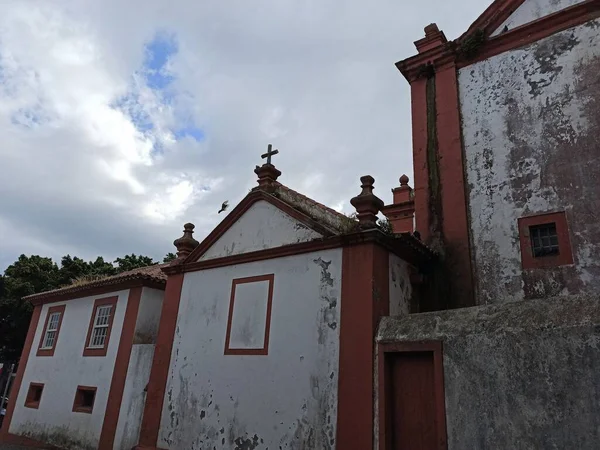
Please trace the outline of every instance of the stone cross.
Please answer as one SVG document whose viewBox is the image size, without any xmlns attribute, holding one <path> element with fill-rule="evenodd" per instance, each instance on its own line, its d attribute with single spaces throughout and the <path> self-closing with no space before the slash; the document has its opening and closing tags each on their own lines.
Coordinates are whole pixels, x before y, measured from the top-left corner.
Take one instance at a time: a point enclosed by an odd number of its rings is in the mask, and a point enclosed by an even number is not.
<svg viewBox="0 0 600 450">
<path fill-rule="evenodd" d="M 267 159 L 266 164 L 271 164 L 271 157 L 274 155 L 278 154 L 280 152 L 276 149 L 277 150 L 272 150 L 272 145 L 270 144 L 268 144 L 268 148 L 267 153 L 266 153 L 262 155 L 261 156 L 262 159 Z"/>
</svg>

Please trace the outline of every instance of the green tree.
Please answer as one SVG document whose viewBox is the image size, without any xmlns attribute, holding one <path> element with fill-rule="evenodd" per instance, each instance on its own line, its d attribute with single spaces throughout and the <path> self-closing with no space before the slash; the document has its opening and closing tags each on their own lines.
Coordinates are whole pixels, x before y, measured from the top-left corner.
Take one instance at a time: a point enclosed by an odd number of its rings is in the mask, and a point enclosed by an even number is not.
<svg viewBox="0 0 600 450">
<path fill-rule="evenodd" d="M 142 267 L 144 267 L 155 264 L 152 258 L 145 256 L 132 254 L 130 255 L 126 255 L 122 258 L 117 258 L 114 262 L 117 266 L 117 271 L 118 273 L 131 270 Z"/>
<path fill-rule="evenodd" d="M 163 258 L 163 263 L 168 263 L 176 259 L 177 256 L 174 253 L 170 252 Z"/>
</svg>

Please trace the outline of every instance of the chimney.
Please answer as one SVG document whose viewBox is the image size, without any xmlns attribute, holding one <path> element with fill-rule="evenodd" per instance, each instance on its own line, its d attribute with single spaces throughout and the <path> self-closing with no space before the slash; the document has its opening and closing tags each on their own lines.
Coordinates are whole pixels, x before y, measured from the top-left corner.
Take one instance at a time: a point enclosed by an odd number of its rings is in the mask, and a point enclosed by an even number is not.
<svg viewBox="0 0 600 450">
<path fill-rule="evenodd" d="M 399 180 L 401 186 L 392 189 L 393 197 L 393 203 L 382 208 L 383 213 L 389 221 L 392 227 L 394 233 L 413 233 L 414 229 L 414 214 L 415 210 L 413 189 L 408 185 L 409 179 L 407 175 L 402 175 Z"/>
<path fill-rule="evenodd" d="M 177 257 L 175 261 L 181 262 L 184 259 L 199 245 L 199 242 L 193 238 L 192 233 L 193 235 L 195 226 L 191 223 L 186 223 L 184 226 L 183 236 L 177 239 L 173 243 L 177 250 Z"/>
<path fill-rule="evenodd" d="M 374 177 L 367 175 L 360 178 L 362 191 L 359 195 L 351 199 L 351 204 L 356 208 L 360 229 L 369 229 L 377 227 L 377 215 L 384 205 L 383 201 L 373 194 Z"/>
</svg>

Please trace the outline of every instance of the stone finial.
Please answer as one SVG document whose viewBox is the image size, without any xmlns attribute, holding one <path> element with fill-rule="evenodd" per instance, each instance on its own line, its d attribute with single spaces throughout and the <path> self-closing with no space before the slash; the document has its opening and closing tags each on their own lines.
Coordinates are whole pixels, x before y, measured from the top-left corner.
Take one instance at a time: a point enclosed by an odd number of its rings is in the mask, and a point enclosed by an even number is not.
<svg viewBox="0 0 600 450">
<path fill-rule="evenodd" d="M 362 191 L 358 196 L 351 199 L 351 204 L 356 208 L 360 228 L 364 229 L 375 228 L 377 225 L 377 215 L 384 205 L 383 201 L 373 194 L 374 185 L 374 177 L 367 175 L 360 178 Z"/>
<path fill-rule="evenodd" d="M 271 157 L 279 153 L 279 150 L 272 150 L 272 144 L 269 144 L 267 152 L 260 156 L 267 161 L 261 166 L 256 166 L 254 171 L 258 177 L 258 182 L 259 188 L 268 191 L 272 191 L 275 183 L 277 179 L 282 173 L 271 163 Z"/>
<path fill-rule="evenodd" d="M 179 260 L 183 259 L 193 251 L 199 244 L 199 242 L 193 238 L 194 228 L 195 228 L 194 224 L 190 223 L 186 223 L 184 226 L 183 236 L 177 239 L 173 243 L 177 250 L 177 259 Z"/>
<path fill-rule="evenodd" d="M 425 32 L 425 37 L 415 42 L 414 43 L 419 53 L 422 53 L 433 48 L 443 45 L 448 42 L 446 37 L 443 31 L 440 31 L 437 24 L 433 23 L 426 26 L 424 30 Z"/>
<path fill-rule="evenodd" d="M 399 178 L 400 185 L 401 187 L 408 186 L 408 182 L 410 181 L 408 176 L 404 174 Z"/>
</svg>

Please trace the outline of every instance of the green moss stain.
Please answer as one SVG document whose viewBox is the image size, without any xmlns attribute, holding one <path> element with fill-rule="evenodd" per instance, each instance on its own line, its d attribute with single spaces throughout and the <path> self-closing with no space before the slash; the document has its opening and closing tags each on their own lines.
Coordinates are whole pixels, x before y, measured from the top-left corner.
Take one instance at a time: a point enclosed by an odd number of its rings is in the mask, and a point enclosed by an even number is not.
<svg viewBox="0 0 600 450">
<path fill-rule="evenodd" d="M 441 238 L 442 230 L 442 212 L 441 189 L 439 162 L 439 149 L 437 133 L 437 117 L 435 76 L 427 77 L 426 88 L 427 120 L 427 157 L 430 206 L 430 220 L 429 224 L 431 236 Z"/>
</svg>

